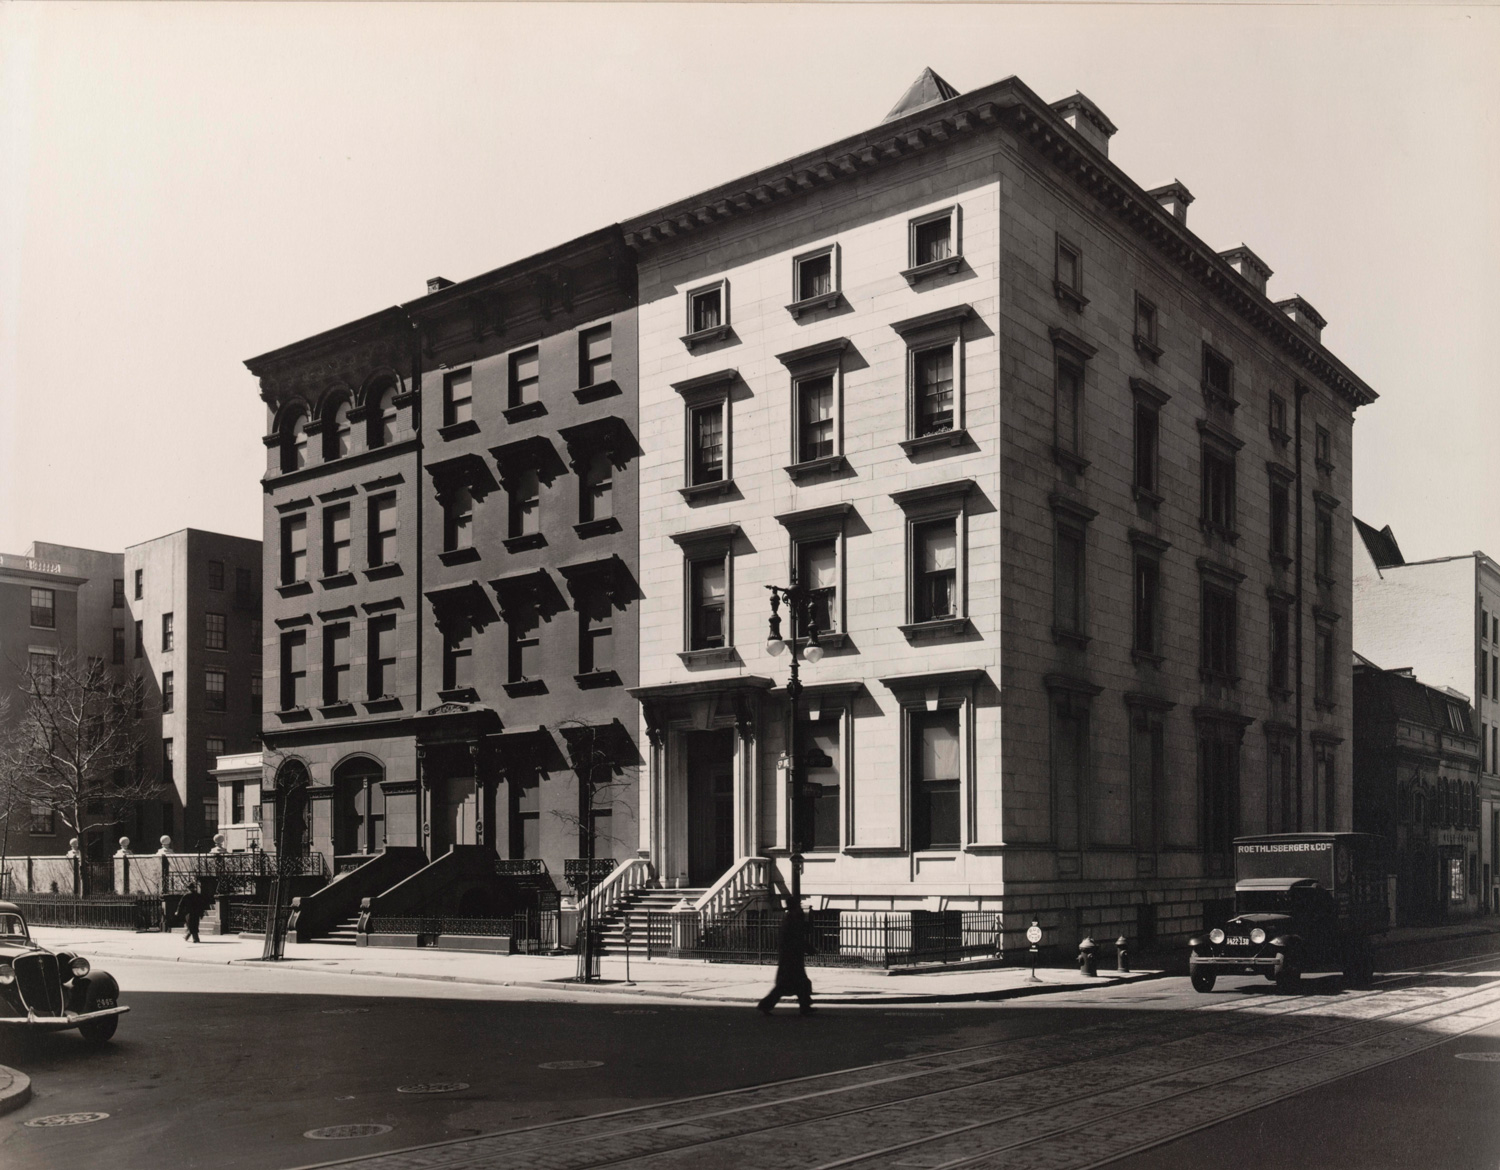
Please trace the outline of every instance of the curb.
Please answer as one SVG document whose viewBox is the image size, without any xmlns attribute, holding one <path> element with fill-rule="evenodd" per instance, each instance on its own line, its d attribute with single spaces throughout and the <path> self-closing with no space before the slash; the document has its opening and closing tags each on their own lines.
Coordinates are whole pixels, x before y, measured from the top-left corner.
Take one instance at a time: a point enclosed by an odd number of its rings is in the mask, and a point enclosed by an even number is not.
<svg viewBox="0 0 1500 1170">
<path fill-rule="evenodd" d="M 31 1079 L 25 1074 L 7 1066 L 0 1065 L 0 1114 L 7 1113 L 19 1108 L 28 1102 L 32 1095 Z"/>
</svg>

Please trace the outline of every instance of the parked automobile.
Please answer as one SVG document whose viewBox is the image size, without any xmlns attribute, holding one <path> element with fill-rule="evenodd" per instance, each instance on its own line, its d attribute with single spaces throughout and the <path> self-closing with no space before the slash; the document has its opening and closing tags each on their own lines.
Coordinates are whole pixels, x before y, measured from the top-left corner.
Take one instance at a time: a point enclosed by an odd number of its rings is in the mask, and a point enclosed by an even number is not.
<svg viewBox="0 0 1500 1170">
<path fill-rule="evenodd" d="M 1190 940 L 1190 977 L 1195 991 L 1210 992 L 1219 974 L 1262 975 L 1283 990 L 1295 990 L 1304 971 L 1341 970 L 1350 984 L 1366 983 L 1373 975 L 1373 938 L 1389 926 L 1383 838 L 1367 833 L 1298 833 L 1237 838 L 1235 842 L 1236 872 L 1235 917 Z"/>
<path fill-rule="evenodd" d="M 0 902 L 0 1038 L 15 1031 L 59 1031 L 77 1028 L 86 1041 L 106 1043 L 115 1033 L 120 1016 L 130 1009 L 119 1005 L 119 989 L 116 980 L 106 972 L 93 970 L 86 958 L 68 951 L 51 952 L 32 940 L 24 915 L 14 903 Z"/>
</svg>

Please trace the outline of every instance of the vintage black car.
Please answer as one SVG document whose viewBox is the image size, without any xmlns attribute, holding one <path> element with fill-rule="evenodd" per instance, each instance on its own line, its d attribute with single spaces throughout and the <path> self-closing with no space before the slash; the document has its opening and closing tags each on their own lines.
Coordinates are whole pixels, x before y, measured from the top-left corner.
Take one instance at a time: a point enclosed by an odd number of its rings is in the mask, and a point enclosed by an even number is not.
<svg viewBox="0 0 1500 1170">
<path fill-rule="evenodd" d="M 1349 983 L 1366 983 L 1373 975 L 1373 938 L 1388 927 L 1388 909 L 1382 839 L 1365 833 L 1301 833 L 1238 838 L 1235 842 L 1236 868 L 1235 917 L 1190 940 L 1190 977 L 1195 991 L 1210 992 L 1219 975 L 1262 975 L 1282 989 L 1295 990 L 1304 971 L 1341 970 Z"/>
<path fill-rule="evenodd" d="M 85 1040 L 95 1043 L 107 1042 L 116 1031 L 119 1017 L 130 1009 L 118 1004 L 119 990 L 115 979 L 106 972 L 92 970 L 86 958 L 69 952 L 54 953 L 36 944 L 30 935 L 24 916 L 16 904 L 0 901 L 0 1040 L 19 1031 L 59 1031 L 77 1028 Z"/>
</svg>

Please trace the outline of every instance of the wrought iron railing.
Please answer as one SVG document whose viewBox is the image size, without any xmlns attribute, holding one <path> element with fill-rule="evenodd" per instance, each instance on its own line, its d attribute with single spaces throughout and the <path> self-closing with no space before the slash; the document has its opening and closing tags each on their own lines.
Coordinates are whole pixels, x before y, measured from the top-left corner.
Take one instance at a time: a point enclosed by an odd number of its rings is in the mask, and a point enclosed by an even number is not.
<svg viewBox="0 0 1500 1170">
<path fill-rule="evenodd" d="M 548 871 L 545 862 L 540 859 L 497 859 L 495 863 L 495 871 L 498 876 L 521 877 L 534 877 L 546 875 Z"/>
<path fill-rule="evenodd" d="M 617 863 L 613 858 L 573 858 L 564 860 L 564 880 L 577 896 L 582 896 L 593 890 L 615 870 Z"/>
<path fill-rule="evenodd" d="M 168 894 L 185 893 L 193 883 L 206 878 L 214 879 L 220 892 L 229 892 L 234 889 L 251 889 L 255 879 L 275 877 L 328 877 L 328 870 L 324 855 L 318 852 L 282 855 L 258 851 L 166 855 Z"/>
<path fill-rule="evenodd" d="M 13 899 L 30 925 L 72 926 L 143 931 L 158 929 L 162 924 L 162 898 L 153 896 L 125 897 L 75 898 L 63 896 L 22 896 Z"/>
<path fill-rule="evenodd" d="M 634 892 L 649 887 L 652 877 L 652 867 L 648 860 L 639 857 L 628 859 L 618 865 L 605 877 L 599 881 L 583 900 L 579 914 L 595 921 L 603 921 L 611 914 L 620 909 Z"/>
<path fill-rule="evenodd" d="M 269 906 L 264 904 L 237 902 L 231 901 L 224 904 L 222 927 L 226 933 L 237 933 L 264 934 L 269 916 Z M 282 908 L 281 917 L 284 924 L 290 916 L 291 908 L 287 906 Z"/>
</svg>

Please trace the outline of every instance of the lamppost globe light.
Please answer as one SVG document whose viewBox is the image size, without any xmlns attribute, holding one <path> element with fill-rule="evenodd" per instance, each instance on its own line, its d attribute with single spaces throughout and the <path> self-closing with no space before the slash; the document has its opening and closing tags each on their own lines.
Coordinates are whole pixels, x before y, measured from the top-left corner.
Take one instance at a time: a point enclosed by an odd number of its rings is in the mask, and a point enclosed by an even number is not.
<svg viewBox="0 0 1500 1170">
<path fill-rule="evenodd" d="M 819 662 L 824 654 L 822 647 L 815 642 L 811 642 L 803 649 L 803 658 L 810 664 L 815 664 Z"/>
<path fill-rule="evenodd" d="M 772 637 L 767 639 L 766 646 L 767 652 L 773 656 L 780 656 L 786 649 L 786 645 L 785 641 L 778 637 Z"/>
</svg>

